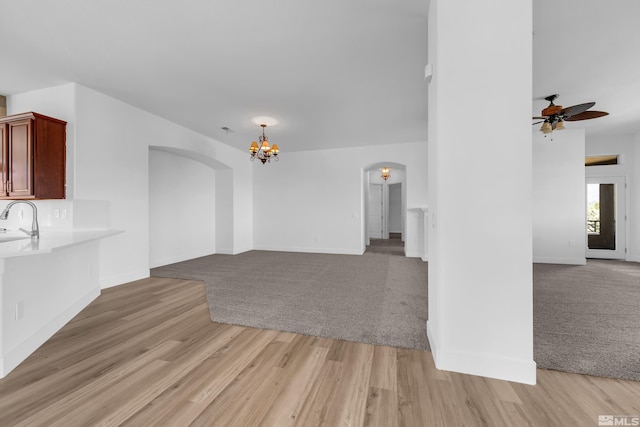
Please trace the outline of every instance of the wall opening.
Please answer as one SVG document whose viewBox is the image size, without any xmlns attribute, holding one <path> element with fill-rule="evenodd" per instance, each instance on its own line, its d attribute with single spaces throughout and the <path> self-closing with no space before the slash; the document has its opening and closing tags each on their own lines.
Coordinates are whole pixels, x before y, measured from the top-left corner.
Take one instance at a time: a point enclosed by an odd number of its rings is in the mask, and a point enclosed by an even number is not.
<svg viewBox="0 0 640 427">
<path fill-rule="evenodd" d="M 362 252 L 371 244 L 371 239 L 381 239 L 398 238 L 404 242 L 406 234 L 406 165 L 391 162 L 378 162 L 363 169 L 362 178 L 363 182 L 362 203 L 363 211 L 361 216 L 362 220 Z M 382 176 L 382 167 L 390 168 L 389 177 L 385 180 Z"/>
<path fill-rule="evenodd" d="M 150 147 L 149 152 L 149 264 L 151 268 L 215 253 L 229 253 L 233 247 L 233 193 L 232 170 L 220 162 L 186 150 L 163 147 Z"/>
</svg>

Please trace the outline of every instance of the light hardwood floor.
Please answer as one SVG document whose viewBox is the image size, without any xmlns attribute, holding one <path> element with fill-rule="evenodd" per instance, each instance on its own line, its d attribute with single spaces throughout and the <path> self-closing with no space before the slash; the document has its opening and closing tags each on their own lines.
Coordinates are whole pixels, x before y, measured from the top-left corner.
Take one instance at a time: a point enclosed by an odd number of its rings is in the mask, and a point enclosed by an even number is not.
<svg viewBox="0 0 640 427">
<path fill-rule="evenodd" d="M 82 426 L 105 425 L 144 426 L 371 426 L 598 426 L 598 415 L 640 415 L 640 383 L 542 370 L 538 370 L 538 385 L 531 386 L 436 370 L 430 353 L 211 323 L 201 282 L 152 278 L 104 290 L 102 295 L 10 374 L 0 381 L 0 426 Z"/>
</svg>

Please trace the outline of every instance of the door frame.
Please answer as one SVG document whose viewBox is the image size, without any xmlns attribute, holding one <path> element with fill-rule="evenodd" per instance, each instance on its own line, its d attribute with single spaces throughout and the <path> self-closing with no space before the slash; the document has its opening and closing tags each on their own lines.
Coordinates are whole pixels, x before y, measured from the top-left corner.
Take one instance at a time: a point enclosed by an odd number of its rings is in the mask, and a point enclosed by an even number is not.
<svg viewBox="0 0 640 427">
<path fill-rule="evenodd" d="M 627 213 L 626 201 L 627 197 L 626 190 L 626 176 L 590 176 L 585 178 L 585 258 L 615 259 L 626 259 Z M 587 222 L 586 214 L 587 212 L 587 201 L 586 193 L 588 184 L 615 184 L 615 230 L 616 250 L 598 249 L 589 249 L 588 245 Z"/>
<path fill-rule="evenodd" d="M 390 161 L 383 161 L 369 164 L 363 167 L 360 172 L 361 178 L 361 206 L 360 214 L 361 246 L 361 253 L 365 252 L 366 246 L 370 244 L 368 218 L 369 212 L 369 183 L 385 183 L 380 176 L 380 167 L 391 167 L 391 178 L 388 180 L 392 183 L 401 183 L 402 195 L 402 239 L 406 248 L 408 235 L 407 228 L 407 192 L 406 165 Z M 394 173 L 394 171 L 400 172 L 402 173 Z M 386 215 L 388 218 L 388 211 Z"/>
</svg>

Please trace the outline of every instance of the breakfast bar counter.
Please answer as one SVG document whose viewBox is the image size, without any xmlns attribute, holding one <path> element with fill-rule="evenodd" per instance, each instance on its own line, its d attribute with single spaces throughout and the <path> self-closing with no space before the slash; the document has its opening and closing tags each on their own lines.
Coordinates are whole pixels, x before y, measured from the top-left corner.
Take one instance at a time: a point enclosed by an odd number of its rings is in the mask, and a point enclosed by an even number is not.
<svg viewBox="0 0 640 427">
<path fill-rule="evenodd" d="M 34 240 L 22 231 L 17 230 L 0 233 L 0 258 L 33 255 L 48 253 L 63 248 L 115 235 L 121 233 L 121 230 L 89 230 L 55 231 L 44 229 L 40 229 L 40 239 Z"/>
</svg>

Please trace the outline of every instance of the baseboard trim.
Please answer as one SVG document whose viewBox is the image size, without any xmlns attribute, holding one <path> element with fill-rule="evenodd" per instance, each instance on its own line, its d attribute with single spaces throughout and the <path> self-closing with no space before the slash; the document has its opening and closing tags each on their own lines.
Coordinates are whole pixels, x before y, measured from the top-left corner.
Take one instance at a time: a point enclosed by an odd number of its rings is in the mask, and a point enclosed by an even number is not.
<svg viewBox="0 0 640 427">
<path fill-rule="evenodd" d="M 431 327 L 432 323 L 428 320 L 427 319 L 426 325 L 427 337 L 432 354 L 434 359 L 434 362 L 437 366 L 437 358 L 439 347 L 436 338 L 436 336 Z"/>
<path fill-rule="evenodd" d="M 14 348 L 7 352 L 0 360 L 0 378 L 4 377 L 27 358 L 89 304 L 100 295 L 100 289 L 93 289 L 61 313 L 55 317 L 35 333 L 23 341 Z"/>
<path fill-rule="evenodd" d="M 578 265 L 586 265 L 586 258 L 567 258 L 545 257 L 539 257 L 533 256 L 533 263 L 559 264 Z"/>
<path fill-rule="evenodd" d="M 234 255 L 247 252 L 255 249 L 251 247 L 241 247 L 239 248 L 234 248 L 233 250 L 230 254 Z M 222 253 L 224 252 L 219 252 Z"/>
<path fill-rule="evenodd" d="M 640 255 L 630 254 L 628 254 L 626 258 L 626 261 L 635 262 L 640 262 Z"/>
<path fill-rule="evenodd" d="M 488 354 L 461 352 L 457 351 L 443 351 L 439 346 L 429 321 L 427 321 L 427 336 L 436 367 L 437 369 L 454 372 L 485 377 L 527 384 L 532 385 L 536 385 L 536 363 L 532 360 L 526 360 L 507 358 Z"/>
<path fill-rule="evenodd" d="M 233 249 L 227 248 L 223 249 L 216 249 L 216 254 L 233 255 L 234 253 Z"/>
<path fill-rule="evenodd" d="M 536 363 L 532 360 L 525 360 L 508 358 L 485 354 L 460 352 L 456 351 L 439 351 L 436 361 L 436 368 L 443 370 L 509 381 L 532 385 L 536 385 Z"/>
<path fill-rule="evenodd" d="M 363 255 L 359 249 L 349 249 L 327 248 L 294 247 L 283 247 L 261 246 L 256 246 L 254 250 L 274 251 L 283 252 L 290 252 L 313 253 L 342 254 L 349 255 Z"/>
<path fill-rule="evenodd" d="M 184 261 L 214 254 L 214 251 L 203 252 L 199 251 L 200 252 L 189 253 L 163 258 L 152 263 L 150 263 L 150 267 L 153 268 L 166 265 Z"/>
<path fill-rule="evenodd" d="M 101 289 L 104 289 L 130 282 L 143 279 L 150 277 L 150 269 L 142 269 L 144 270 L 139 270 L 122 274 L 104 277 L 101 276 L 99 281 Z"/>
</svg>

